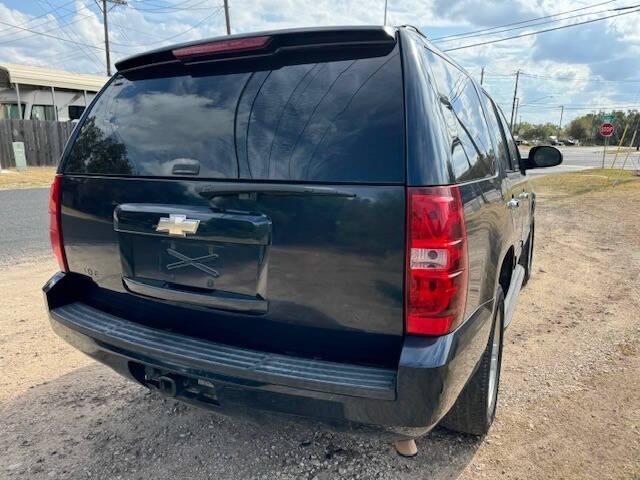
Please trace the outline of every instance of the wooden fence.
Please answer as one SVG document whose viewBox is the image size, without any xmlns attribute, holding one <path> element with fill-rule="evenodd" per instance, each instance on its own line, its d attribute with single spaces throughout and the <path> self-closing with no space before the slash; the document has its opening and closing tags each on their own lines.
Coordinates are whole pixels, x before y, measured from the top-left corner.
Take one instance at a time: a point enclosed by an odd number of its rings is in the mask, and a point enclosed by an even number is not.
<svg viewBox="0 0 640 480">
<path fill-rule="evenodd" d="M 64 146 L 74 127 L 73 122 L 65 122 L 30 120 L 2 119 L 0 123 L 0 163 L 3 168 L 14 167 L 15 163 L 12 146 L 12 142 L 24 142 L 27 165 L 34 166 L 53 166 L 57 165 L 61 156 Z"/>
</svg>

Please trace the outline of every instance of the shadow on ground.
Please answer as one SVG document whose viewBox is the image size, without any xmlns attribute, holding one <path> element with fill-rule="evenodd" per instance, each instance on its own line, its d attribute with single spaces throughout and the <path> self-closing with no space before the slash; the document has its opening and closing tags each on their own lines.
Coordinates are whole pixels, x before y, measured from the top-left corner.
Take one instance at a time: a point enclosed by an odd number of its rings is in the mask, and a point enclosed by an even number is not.
<svg viewBox="0 0 640 480">
<path fill-rule="evenodd" d="M 78 370 L 36 387 L 4 404 L 0 411 L 0 451 L 4 452 L 0 477 L 56 478 L 171 479 L 176 478 L 257 479 L 408 478 L 455 479 L 471 460 L 479 444 L 477 440 L 454 435 L 440 429 L 419 440 L 420 455 L 413 460 L 397 457 L 389 445 L 377 439 L 330 432 L 322 428 L 288 422 L 267 421 L 262 423 L 225 417 L 166 399 L 126 380 L 102 366 L 96 364 Z"/>
</svg>

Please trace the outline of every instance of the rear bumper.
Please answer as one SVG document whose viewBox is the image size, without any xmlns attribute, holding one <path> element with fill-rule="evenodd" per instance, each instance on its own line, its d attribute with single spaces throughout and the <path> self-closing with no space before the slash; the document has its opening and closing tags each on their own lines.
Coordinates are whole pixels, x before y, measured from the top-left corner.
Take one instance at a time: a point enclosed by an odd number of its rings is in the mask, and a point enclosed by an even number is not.
<svg viewBox="0 0 640 480">
<path fill-rule="evenodd" d="M 396 437 L 416 437 L 432 429 L 449 409 L 473 371 L 488 339 L 492 306 L 488 304 L 478 311 L 453 334 L 436 338 L 406 337 L 397 370 L 343 364 L 254 351 L 198 339 L 147 327 L 94 308 L 82 302 L 82 293 L 73 274 L 58 273 L 43 287 L 53 330 L 70 344 L 127 377 L 151 387 L 161 387 L 179 399 L 224 412 L 251 415 L 264 411 L 310 418 L 344 429 L 385 431 Z"/>
</svg>

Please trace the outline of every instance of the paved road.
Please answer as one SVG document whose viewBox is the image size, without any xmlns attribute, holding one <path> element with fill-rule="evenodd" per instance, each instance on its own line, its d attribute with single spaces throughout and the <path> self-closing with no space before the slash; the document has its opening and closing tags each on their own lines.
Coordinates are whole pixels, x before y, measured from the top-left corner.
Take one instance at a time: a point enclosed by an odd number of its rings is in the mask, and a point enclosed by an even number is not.
<svg viewBox="0 0 640 480">
<path fill-rule="evenodd" d="M 48 254 L 50 250 L 48 231 L 48 188 L 39 188 L 38 189 L 0 190 L 0 267 L 13 264 L 28 257 L 35 257 Z"/>
<path fill-rule="evenodd" d="M 561 173 L 572 172 L 592 168 L 601 168 L 602 162 L 603 151 L 602 147 L 560 147 L 564 157 L 563 164 L 557 167 L 537 170 L 531 170 L 530 174 L 534 176 L 544 175 L 552 173 Z M 629 156 L 626 164 L 625 169 L 640 169 L 640 154 L 634 150 Z M 605 160 L 605 166 L 609 167 L 614 159 L 615 155 L 607 153 Z M 622 152 L 618 155 L 617 164 L 620 168 L 625 159 L 626 153 Z M 608 152 L 615 151 L 613 147 L 609 147 Z"/>
</svg>

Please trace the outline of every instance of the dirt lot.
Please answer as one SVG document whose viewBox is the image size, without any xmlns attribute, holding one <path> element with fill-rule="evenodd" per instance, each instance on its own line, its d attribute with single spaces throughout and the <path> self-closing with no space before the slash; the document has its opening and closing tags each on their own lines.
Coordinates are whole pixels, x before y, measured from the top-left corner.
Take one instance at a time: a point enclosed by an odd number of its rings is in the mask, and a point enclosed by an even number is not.
<svg viewBox="0 0 640 480">
<path fill-rule="evenodd" d="M 150 394 L 74 351 L 51 333 L 45 317 L 39 287 L 56 268 L 50 259 L 9 268 L 0 277 L 0 371 L 0 478 L 166 479 L 181 478 L 245 479 L 416 478 L 545 478 L 640 479 L 640 182 L 627 175 L 615 188 L 606 174 L 589 172 L 540 179 L 534 278 L 522 293 L 516 316 L 506 336 L 498 414 L 493 428 L 483 442 L 438 430 L 418 441 L 421 451 L 416 459 L 401 459 L 383 442 L 327 432 L 320 428 L 269 421 L 259 424 L 224 418 Z"/>
</svg>

